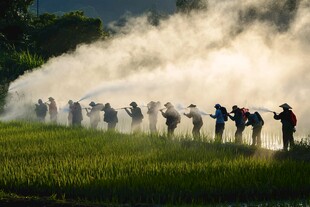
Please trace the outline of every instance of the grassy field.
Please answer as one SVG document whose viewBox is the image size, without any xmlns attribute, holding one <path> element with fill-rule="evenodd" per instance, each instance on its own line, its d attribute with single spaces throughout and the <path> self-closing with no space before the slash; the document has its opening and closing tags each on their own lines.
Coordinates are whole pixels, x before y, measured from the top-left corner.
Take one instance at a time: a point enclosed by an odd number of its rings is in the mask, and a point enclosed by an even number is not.
<svg viewBox="0 0 310 207">
<path fill-rule="evenodd" d="M 224 202 L 239 202 L 275 200 L 306 199 L 310 198 L 310 147 L 306 145 L 299 145 L 290 152 L 273 151 L 265 149 L 258 149 L 243 145 L 236 145 L 232 143 L 218 144 L 208 141 L 194 141 L 181 137 L 168 139 L 163 135 L 157 135 L 137 134 L 133 135 L 89 130 L 81 128 L 69 128 L 60 126 L 18 122 L 0 123 L 0 189 L 6 193 L 13 193 L 23 196 L 52 197 L 65 200 L 69 199 L 93 202 L 141 204 L 206 204 Z"/>
</svg>

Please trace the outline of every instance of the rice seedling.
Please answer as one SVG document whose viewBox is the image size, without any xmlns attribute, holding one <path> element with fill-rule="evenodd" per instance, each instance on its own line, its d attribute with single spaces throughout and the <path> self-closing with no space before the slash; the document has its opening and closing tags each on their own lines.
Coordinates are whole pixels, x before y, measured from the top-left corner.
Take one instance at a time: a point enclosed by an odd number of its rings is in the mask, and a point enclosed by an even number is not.
<svg viewBox="0 0 310 207">
<path fill-rule="evenodd" d="M 5 192 L 13 192 L 20 195 L 31 196 L 55 196 L 59 198 L 77 199 L 115 203 L 186 204 L 202 204 L 222 202 L 231 202 L 254 201 L 277 199 L 290 199 L 307 198 L 310 194 L 310 181 L 309 177 L 310 167 L 309 159 L 305 156 L 300 159 L 295 159 L 294 151 L 284 152 L 255 148 L 244 145 L 238 145 L 231 143 L 222 144 L 214 143 L 208 139 L 196 140 L 186 139 L 186 136 L 169 139 L 162 134 L 124 134 L 116 132 L 105 132 L 81 128 L 72 128 L 55 125 L 45 125 L 37 123 L 17 122 L 0 123 L 0 188 Z M 309 148 L 303 147 L 302 155 L 309 154 Z"/>
</svg>

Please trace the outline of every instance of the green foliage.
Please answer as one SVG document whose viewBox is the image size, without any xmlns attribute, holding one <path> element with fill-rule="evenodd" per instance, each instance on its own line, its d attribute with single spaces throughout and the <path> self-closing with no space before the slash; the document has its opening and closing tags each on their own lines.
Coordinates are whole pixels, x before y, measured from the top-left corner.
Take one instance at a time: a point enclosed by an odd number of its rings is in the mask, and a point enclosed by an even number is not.
<svg viewBox="0 0 310 207">
<path fill-rule="evenodd" d="M 57 56 L 68 51 L 75 49 L 78 44 L 85 43 L 89 43 L 98 39 L 106 36 L 106 33 L 104 33 L 101 20 L 93 18 L 89 18 L 84 15 L 82 11 L 77 11 L 68 13 L 62 16 L 58 16 L 51 14 L 45 14 L 41 15 L 38 19 L 33 22 L 33 29 L 31 33 L 32 38 L 35 42 L 40 52 L 43 56 L 47 58 L 51 56 Z"/>
<path fill-rule="evenodd" d="M 13 0 L 7 1 L 4 0 L 0 1 L 0 31 L 10 43 L 18 44 L 18 43 L 23 41 L 24 40 L 27 28 L 27 22 L 28 22 L 30 18 L 30 14 L 28 12 L 28 7 L 32 4 L 33 0 L 22 0 L 24 1 L 17 0 Z"/>
<path fill-rule="evenodd" d="M 135 204 L 142 203 L 157 204 L 161 203 L 182 204 L 203 204 L 216 202 L 235 201 L 239 202 L 274 199 L 303 198 L 309 196 L 310 190 L 310 184 L 309 175 L 310 165 L 309 161 L 295 161 L 291 158 L 278 160 L 274 158 L 276 152 L 239 145 L 229 144 L 219 144 L 181 140 L 172 140 L 160 135 L 152 135 L 136 134 L 130 135 L 77 128 L 68 128 L 60 126 L 13 122 L 11 123 L 0 123 L 0 188 L 7 192 L 12 192 L 23 195 L 42 196 L 62 198 L 64 194 L 67 199 L 83 199 L 91 201 L 102 201 L 116 203 L 130 203 Z"/>
<path fill-rule="evenodd" d="M 22 75 L 26 72 L 25 71 L 33 69 L 42 65 L 44 62 L 43 58 L 39 56 L 36 54 L 31 54 L 28 50 L 19 52 L 15 50 L 10 53 L 9 52 L 5 52 L 1 53 L 0 62 L 0 75 L 1 79 L 0 80 L 2 84 L 7 83 L 14 80 L 21 75 Z"/>
<path fill-rule="evenodd" d="M 242 24 L 248 25 L 249 24 L 258 20 L 267 22 L 274 26 L 280 31 L 286 31 L 289 27 L 291 22 L 294 20 L 300 0 L 277 0 L 275 1 L 266 1 L 266 3 L 263 8 L 259 7 L 257 7 L 251 6 L 244 11 L 240 12 L 239 17 L 241 25 Z"/>
<path fill-rule="evenodd" d="M 194 10 L 198 10 L 207 9 L 207 0 L 176 0 L 176 5 L 178 13 L 179 12 L 188 13 Z"/>
</svg>

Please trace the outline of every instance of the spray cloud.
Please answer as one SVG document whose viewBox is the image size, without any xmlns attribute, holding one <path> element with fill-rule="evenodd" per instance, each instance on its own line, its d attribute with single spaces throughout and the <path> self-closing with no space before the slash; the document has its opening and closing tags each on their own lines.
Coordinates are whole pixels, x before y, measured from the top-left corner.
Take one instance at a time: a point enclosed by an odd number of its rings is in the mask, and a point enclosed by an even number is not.
<svg viewBox="0 0 310 207">
<path fill-rule="evenodd" d="M 293 16 L 285 29 L 280 30 L 273 24 L 258 18 L 245 22 L 240 22 L 240 14 L 245 14 L 249 7 L 257 9 L 257 14 L 263 13 L 263 2 L 259 0 L 253 1 L 223 1 L 209 0 L 207 10 L 186 15 L 176 14 L 163 21 L 156 27 L 149 24 L 146 16 L 130 19 L 125 27 L 121 28 L 117 34 L 112 39 L 87 45 L 80 45 L 75 52 L 51 59 L 40 69 L 22 76 L 10 86 L 12 93 L 17 90 L 19 94 L 25 94 L 28 102 L 34 103 L 40 98 L 45 99 L 50 96 L 54 97 L 59 107 L 65 106 L 69 99 L 79 100 L 84 104 L 94 101 L 104 103 L 109 102 L 115 108 L 127 106 L 131 101 L 135 101 L 139 104 L 154 101 L 168 102 L 185 105 L 193 103 L 202 111 L 213 112 L 215 103 L 219 103 L 229 108 L 236 104 L 240 107 L 257 106 L 262 106 L 275 111 L 280 111 L 279 105 L 286 102 L 291 105 L 299 120 L 298 130 L 308 134 L 310 110 L 309 84 L 310 78 L 309 68 L 310 62 L 308 55 L 310 51 L 310 7 L 308 1 L 300 1 Z M 7 113 L 2 119 L 7 120 L 16 118 L 22 114 L 20 104 L 12 99 L 7 102 Z M 275 127 L 272 114 L 266 113 L 266 131 L 270 122 L 270 130 Z M 206 126 L 214 127 L 214 120 L 205 115 L 204 120 Z M 186 129 L 191 129 L 191 123 L 183 118 L 181 125 Z M 124 114 L 124 123 L 130 124 L 130 119 Z"/>
</svg>

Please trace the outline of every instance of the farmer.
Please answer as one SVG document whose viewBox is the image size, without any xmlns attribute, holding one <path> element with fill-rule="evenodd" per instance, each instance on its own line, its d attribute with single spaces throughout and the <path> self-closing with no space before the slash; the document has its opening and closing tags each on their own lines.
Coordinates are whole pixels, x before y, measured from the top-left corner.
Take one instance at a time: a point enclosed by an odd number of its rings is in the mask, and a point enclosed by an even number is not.
<svg viewBox="0 0 310 207">
<path fill-rule="evenodd" d="M 262 127 L 264 123 L 262 119 L 261 119 L 259 114 L 256 112 L 252 114 L 250 112 L 246 112 L 245 115 L 248 120 L 246 124 L 245 122 L 245 126 L 247 126 L 251 125 L 253 127 L 252 138 L 252 146 L 258 145 L 256 146 L 261 147 L 261 135 Z"/>
<path fill-rule="evenodd" d="M 214 107 L 216 110 L 214 115 L 211 114 L 210 117 L 214 119 L 216 119 L 215 132 L 215 141 L 218 142 L 222 142 L 223 133 L 225 128 L 225 123 L 223 115 L 221 110 L 221 106 L 220 104 L 216 104 Z"/>
<path fill-rule="evenodd" d="M 54 98 L 50 97 L 47 99 L 51 102 L 49 103 L 47 103 L 47 104 L 49 108 L 50 119 L 52 123 L 56 123 L 57 122 L 57 118 L 58 112 L 56 103 Z"/>
<path fill-rule="evenodd" d="M 169 136 L 173 135 L 174 131 L 177 127 L 177 124 L 180 123 L 181 118 L 180 115 L 174 107 L 170 102 L 168 102 L 163 106 L 165 106 L 167 110 L 164 113 L 163 110 L 165 109 L 162 109 L 160 110 L 162 114 L 163 117 L 166 118 L 166 124 L 168 127 L 168 136 Z"/>
<path fill-rule="evenodd" d="M 92 129 L 96 129 L 98 125 L 98 124 L 100 121 L 100 112 L 102 109 L 102 104 L 96 104 L 96 103 L 92 101 L 89 105 L 90 107 L 91 105 L 91 108 L 89 112 L 87 108 L 86 109 L 86 114 L 90 119 L 90 125 Z"/>
<path fill-rule="evenodd" d="M 296 123 L 297 125 L 297 120 L 295 114 L 291 111 L 292 107 L 291 107 L 286 103 L 283 104 L 278 107 L 284 108 L 283 109 L 283 110 L 278 116 L 276 112 L 272 112 L 274 113 L 274 119 L 279 120 L 281 120 L 282 124 L 283 142 L 283 150 L 287 151 L 288 150 L 288 146 L 289 144 L 291 149 L 294 145 L 294 139 L 293 134 L 296 130 L 295 129 Z"/>
<path fill-rule="evenodd" d="M 46 105 L 45 105 L 41 99 L 39 99 L 38 102 L 38 104 L 35 104 L 35 110 L 37 118 L 39 122 L 45 122 L 45 118 L 47 113 L 47 109 L 48 110 Z"/>
<path fill-rule="evenodd" d="M 68 126 L 72 126 L 72 114 L 73 102 L 74 101 L 70 100 L 68 102 L 69 107 L 68 118 Z"/>
<path fill-rule="evenodd" d="M 183 114 L 189 118 L 192 118 L 192 122 L 194 126 L 192 130 L 193 137 L 195 138 L 199 138 L 200 136 L 200 130 L 203 125 L 203 122 L 202 117 L 199 111 L 194 104 L 191 104 L 186 108 L 190 108 L 190 112 L 186 114 L 186 113 Z"/>
<path fill-rule="evenodd" d="M 141 131 L 141 126 L 142 120 L 144 117 L 142 113 L 140 108 L 138 106 L 136 102 L 131 102 L 130 105 L 132 108 L 131 107 L 129 112 L 128 108 L 124 108 L 127 113 L 132 119 L 131 127 L 133 132 L 137 132 Z"/>
<path fill-rule="evenodd" d="M 158 114 L 160 106 L 160 102 L 156 102 L 152 101 L 151 102 L 147 104 L 147 108 L 148 108 L 147 114 L 149 115 L 149 128 L 151 132 L 156 132 L 157 130 L 157 126 L 156 128 L 158 118 Z"/>
<path fill-rule="evenodd" d="M 235 137 L 235 143 L 241 144 L 242 142 L 242 135 L 245 128 L 245 122 L 243 114 L 242 109 L 241 109 L 236 105 L 235 104 L 232 108 L 232 110 L 228 115 L 229 118 L 233 121 L 235 121 L 235 125 L 237 129 L 236 128 Z M 233 117 L 231 114 L 232 112 L 234 115 Z"/>
<path fill-rule="evenodd" d="M 111 131 L 115 130 L 116 125 L 118 122 L 117 111 L 111 107 L 110 103 L 106 103 L 103 109 L 101 110 L 104 111 L 104 122 L 108 123 L 108 130 L 113 130 Z"/>
<path fill-rule="evenodd" d="M 75 102 L 73 103 L 72 112 L 72 126 L 81 126 L 81 123 L 83 119 L 82 110 L 81 106 L 79 102 Z"/>
</svg>

